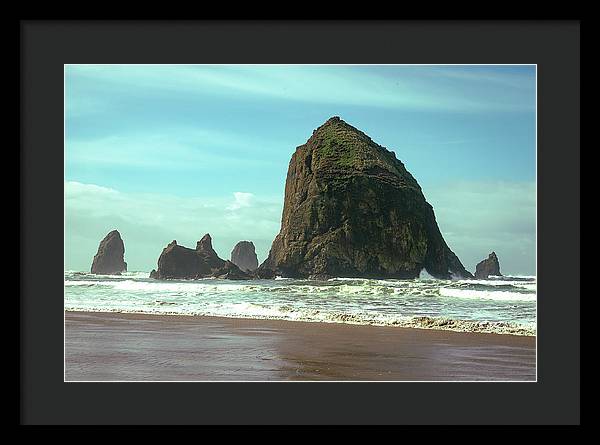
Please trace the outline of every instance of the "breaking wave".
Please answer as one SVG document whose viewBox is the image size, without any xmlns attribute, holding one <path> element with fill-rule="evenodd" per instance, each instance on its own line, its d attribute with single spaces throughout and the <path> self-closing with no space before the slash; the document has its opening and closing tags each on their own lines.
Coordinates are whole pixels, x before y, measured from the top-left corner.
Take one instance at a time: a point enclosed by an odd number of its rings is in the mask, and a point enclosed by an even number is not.
<svg viewBox="0 0 600 445">
<path fill-rule="evenodd" d="M 501 290 L 491 291 L 453 288 L 440 288 L 439 292 L 441 296 L 448 297 L 474 299 L 494 300 L 503 301 L 536 301 L 536 295 L 531 293 L 513 292 Z"/>
<path fill-rule="evenodd" d="M 423 274 L 421 278 L 413 280 L 382 280 L 351 278 L 335 278 L 325 281 L 288 279 L 237 281 L 215 279 L 158 281 L 149 278 L 147 272 L 128 272 L 121 275 L 99 276 L 82 272 L 68 271 L 65 275 L 65 310 L 72 311 L 129 312 L 141 313 L 275 319 L 314 322 L 341 323 L 451 330 L 467 332 L 489 332 L 520 335 L 535 335 L 536 323 L 536 279 L 531 277 L 506 277 L 490 280 L 439 280 Z"/>
</svg>

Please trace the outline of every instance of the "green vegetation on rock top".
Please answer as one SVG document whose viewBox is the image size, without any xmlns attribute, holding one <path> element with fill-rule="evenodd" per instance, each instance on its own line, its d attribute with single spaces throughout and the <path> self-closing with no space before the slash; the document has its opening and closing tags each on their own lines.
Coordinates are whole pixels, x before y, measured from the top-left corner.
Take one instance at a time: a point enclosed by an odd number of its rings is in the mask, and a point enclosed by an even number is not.
<svg viewBox="0 0 600 445">
<path fill-rule="evenodd" d="M 404 178 L 407 174 L 400 161 L 396 159 L 394 154 L 373 141 L 365 134 L 337 117 L 333 117 L 316 130 L 311 139 L 316 146 L 317 155 L 323 162 L 343 169 L 364 170 L 373 167 L 379 167 L 386 170 L 396 176 Z"/>
<path fill-rule="evenodd" d="M 340 122 L 338 123 L 326 124 L 319 129 L 317 133 L 319 140 L 318 152 L 320 156 L 327 158 L 343 167 L 359 167 L 360 155 L 359 147 L 365 143 L 360 139 L 356 133 L 350 131 Z"/>
</svg>

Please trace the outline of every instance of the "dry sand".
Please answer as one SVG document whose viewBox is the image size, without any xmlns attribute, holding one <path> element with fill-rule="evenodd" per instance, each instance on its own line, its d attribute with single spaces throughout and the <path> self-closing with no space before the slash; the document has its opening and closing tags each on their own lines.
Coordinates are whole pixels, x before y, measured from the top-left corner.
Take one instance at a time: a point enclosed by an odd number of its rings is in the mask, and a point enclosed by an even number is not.
<svg viewBox="0 0 600 445">
<path fill-rule="evenodd" d="M 535 380 L 536 367 L 535 337 L 374 326 L 224 318 L 105 313 L 65 312 L 65 381 L 214 381 L 227 380 L 250 381 L 333 380 L 421 380 L 426 381 Z"/>
</svg>

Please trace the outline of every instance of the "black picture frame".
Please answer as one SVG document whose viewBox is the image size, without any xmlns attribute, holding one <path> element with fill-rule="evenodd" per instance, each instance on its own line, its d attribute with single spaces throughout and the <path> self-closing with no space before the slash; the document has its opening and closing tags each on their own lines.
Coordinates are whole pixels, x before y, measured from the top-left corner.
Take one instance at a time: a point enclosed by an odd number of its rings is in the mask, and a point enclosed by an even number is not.
<svg viewBox="0 0 600 445">
<path fill-rule="evenodd" d="M 580 420 L 580 21 L 103 21 L 20 21 L 20 423 L 25 424 L 578 424 Z M 64 163 L 63 66 L 68 63 L 346 63 L 537 64 L 537 152 L 538 382 L 521 383 L 279 383 L 64 383 L 63 297 Z"/>
</svg>

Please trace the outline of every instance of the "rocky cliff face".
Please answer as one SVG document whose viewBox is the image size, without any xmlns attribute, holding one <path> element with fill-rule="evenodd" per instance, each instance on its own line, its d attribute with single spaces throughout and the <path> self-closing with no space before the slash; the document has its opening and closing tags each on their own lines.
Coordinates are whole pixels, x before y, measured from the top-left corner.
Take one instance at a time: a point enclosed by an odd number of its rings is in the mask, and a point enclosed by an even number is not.
<svg viewBox="0 0 600 445">
<path fill-rule="evenodd" d="M 476 265 L 475 278 L 482 279 L 487 279 L 491 275 L 497 276 L 501 276 L 500 270 L 499 261 L 494 251 L 488 257 Z"/>
<path fill-rule="evenodd" d="M 265 278 L 272 276 L 325 278 L 332 277 L 416 278 L 424 267 L 433 277 L 446 278 L 453 276 L 472 277 L 444 241 L 436 222 L 433 209 L 426 201 L 418 183 L 394 154 L 371 140 L 368 136 L 337 117 L 333 117 L 316 130 L 305 144 L 297 148 L 291 159 L 287 175 L 281 230 L 273 242 L 269 256 L 257 271 L 257 276 Z"/>
<path fill-rule="evenodd" d="M 113 230 L 106 235 L 104 239 L 100 242 L 97 253 L 94 257 L 91 269 L 91 274 L 120 274 L 123 272 L 127 271 L 127 265 L 124 259 L 124 244 L 119 232 L 117 230 Z"/>
<path fill-rule="evenodd" d="M 219 258 L 212 246 L 212 239 L 208 233 L 201 240 L 197 242 L 196 249 L 192 249 L 181 246 L 179 246 L 175 240 L 168 244 L 163 250 L 158 260 L 158 268 L 150 273 L 150 278 L 161 279 L 197 279 L 209 277 L 214 277 L 232 279 L 249 279 L 252 277 L 243 272 L 234 264 Z"/>
<path fill-rule="evenodd" d="M 239 241 L 235 246 L 231 253 L 231 262 L 238 266 L 242 271 L 253 271 L 257 269 L 258 265 L 258 261 L 256 253 L 254 244 L 250 241 Z"/>
</svg>

